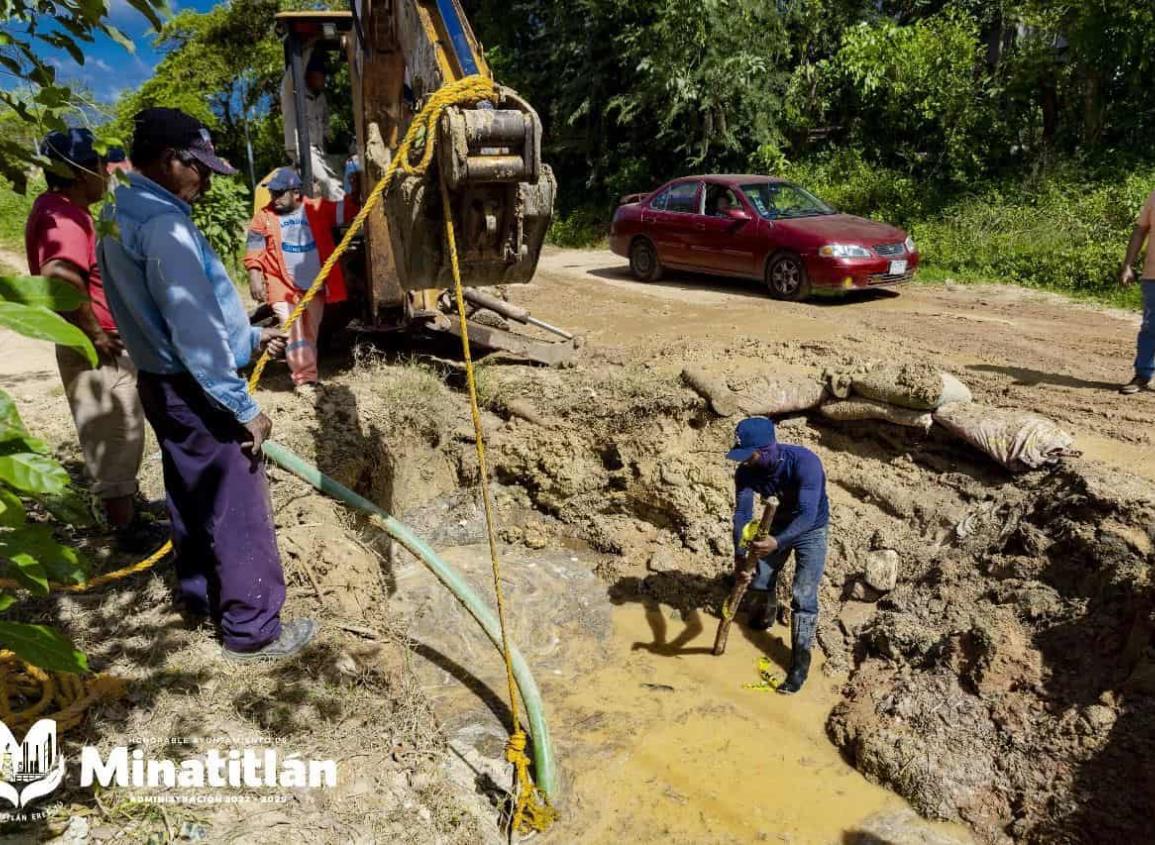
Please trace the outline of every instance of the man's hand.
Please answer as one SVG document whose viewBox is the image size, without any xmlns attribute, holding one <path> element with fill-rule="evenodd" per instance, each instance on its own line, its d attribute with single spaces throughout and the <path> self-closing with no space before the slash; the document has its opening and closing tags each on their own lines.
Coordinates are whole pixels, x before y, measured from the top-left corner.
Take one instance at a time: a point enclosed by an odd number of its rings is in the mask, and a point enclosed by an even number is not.
<svg viewBox="0 0 1155 845">
<path fill-rule="evenodd" d="M 123 353 L 125 348 L 123 343 L 116 333 L 108 333 L 100 330 L 98 333 L 91 337 L 92 343 L 98 354 L 101 358 L 110 359 L 114 359 L 118 357 Z"/>
<path fill-rule="evenodd" d="M 1120 285 L 1123 287 L 1128 287 L 1134 284 L 1136 280 L 1136 275 L 1133 267 L 1128 264 L 1122 270 L 1120 276 Z"/>
<path fill-rule="evenodd" d="M 242 449 L 251 454 L 254 458 L 260 455 L 262 445 L 268 438 L 272 429 L 272 423 L 267 415 L 262 412 L 255 418 L 244 425 L 250 437 L 243 443 Z"/>
<path fill-rule="evenodd" d="M 778 543 L 772 536 L 754 539 L 749 546 L 750 551 L 756 553 L 759 558 L 763 557 L 774 552 L 778 549 Z"/>
<path fill-rule="evenodd" d="M 744 583 L 748 585 L 753 580 L 755 567 L 747 567 L 745 557 L 735 558 L 734 567 L 734 572 L 733 574 L 735 585 L 743 584 Z"/>
<path fill-rule="evenodd" d="M 283 358 L 286 350 L 287 340 L 287 335 L 284 331 L 274 328 L 263 328 L 260 344 L 260 351 L 267 352 L 272 359 L 279 359 Z"/>
<path fill-rule="evenodd" d="M 248 294 L 252 297 L 254 302 L 263 302 L 266 295 L 266 286 L 264 286 L 264 273 L 254 267 L 253 269 L 248 271 Z"/>
</svg>

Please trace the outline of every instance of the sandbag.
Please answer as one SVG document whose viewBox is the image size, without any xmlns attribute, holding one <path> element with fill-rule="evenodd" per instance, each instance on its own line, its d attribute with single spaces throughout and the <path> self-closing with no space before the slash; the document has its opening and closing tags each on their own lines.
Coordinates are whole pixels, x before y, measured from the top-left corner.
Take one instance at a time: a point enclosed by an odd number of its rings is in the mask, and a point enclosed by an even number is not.
<svg viewBox="0 0 1155 845">
<path fill-rule="evenodd" d="M 907 427 L 918 428 L 926 432 L 931 428 L 933 421 L 932 415 L 928 412 L 915 410 L 859 398 L 826 402 L 819 407 L 819 413 L 832 420 L 843 421 L 878 420 Z"/>
<path fill-rule="evenodd" d="M 774 376 L 746 379 L 733 385 L 726 380 L 695 368 L 687 368 L 682 371 L 683 381 L 708 402 L 714 413 L 723 417 L 764 415 L 773 416 L 799 412 L 818 406 L 825 397 L 825 388 L 818 380 L 799 376 Z"/>
<path fill-rule="evenodd" d="M 850 373 L 850 388 L 854 394 L 883 403 L 921 410 L 933 410 L 951 402 L 972 402 L 970 390 L 955 377 L 925 364 L 909 363 L 896 366 L 879 366 L 862 373 Z M 845 377 L 839 381 L 845 383 Z"/>
<path fill-rule="evenodd" d="M 1019 411 L 999 409 L 975 403 L 952 402 L 942 406 L 934 412 L 933 417 L 936 422 L 956 436 L 983 452 L 1008 469 L 1018 472 L 1054 464 L 1064 457 L 1078 456 L 1082 453 L 1073 449 L 1074 438 L 1055 423 L 1039 416 Z"/>
</svg>

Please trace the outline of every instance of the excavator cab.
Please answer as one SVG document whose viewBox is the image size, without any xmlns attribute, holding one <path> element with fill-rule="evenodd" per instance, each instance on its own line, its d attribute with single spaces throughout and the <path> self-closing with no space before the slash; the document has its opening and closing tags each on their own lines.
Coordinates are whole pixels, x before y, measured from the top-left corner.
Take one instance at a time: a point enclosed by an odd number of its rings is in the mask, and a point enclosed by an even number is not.
<svg viewBox="0 0 1155 845">
<path fill-rule="evenodd" d="M 365 326 L 460 334 L 463 330 L 444 293 L 453 281 L 445 242 L 439 178 L 446 182 L 452 207 L 462 282 L 472 306 L 497 312 L 501 317 L 526 322 L 527 313 L 473 288 L 530 282 L 551 220 L 556 184 L 551 171 L 541 160 L 541 122 L 532 108 L 512 90 L 498 86 L 495 100 L 449 110 L 438 124 L 437 157 L 427 173 L 418 177 L 399 172 L 384 200 L 366 219 L 361 267 L 351 267 L 348 274 Z M 384 175 L 414 115 L 443 84 L 476 74 L 491 77 L 490 70 L 457 0 L 355 0 L 349 12 L 284 12 L 274 18 L 285 47 L 286 81 L 284 92 L 287 142 L 295 135 L 295 156 L 307 192 L 315 191 L 318 163 L 307 102 L 306 74 L 312 55 L 343 55 L 347 64 L 357 151 L 363 171 L 359 204 Z M 549 342 L 489 325 L 469 328 L 474 344 L 548 364 L 566 364 L 575 355 L 573 337 L 559 329 L 531 320 L 564 340 Z"/>
</svg>

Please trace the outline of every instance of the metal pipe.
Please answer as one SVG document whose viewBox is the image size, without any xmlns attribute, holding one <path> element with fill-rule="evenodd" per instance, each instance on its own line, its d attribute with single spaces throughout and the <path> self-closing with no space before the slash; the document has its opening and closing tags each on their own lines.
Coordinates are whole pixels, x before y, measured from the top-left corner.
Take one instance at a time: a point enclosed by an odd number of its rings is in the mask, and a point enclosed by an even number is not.
<svg viewBox="0 0 1155 845">
<path fill-rule="evenodd" d="M 309 140 L 306 112 L 304 69 L 301 41 L 290 26 L 287 37 L 290 55 L 290 69 L 295 109 L 295 118 L 297 133 L 297 152 L 303 186 L 303 193 L 311 199 L 314 195 L 314 184 L 312 168 L 310 138 Z"/>
<path fill-rule="evenodd" d="M 524 324 L 533 325 L 560 336 L 567 340 L 573 340 L 573 335 L 548 323 L 533 317 L 528 310 L 470 288 L 466 288 L 463 293 L 466 300 L 478 307 L 493 311 L 502 316 Z"/>
<path fill-rule="evenodd" d="M 373 503 L 325 475 L 317 468 L 281 444 L 267 441 L 262 445 L 265 456 L 320 491 L 376 518 L 387 533 L 420 560 L 456 597 L 480 625 L 497 648 L 501 649 L 501 632 L 496 614 L 458 573 L 437 555 L 432 548 L 403 524 Z M 524 658 L 516 647 L 510 644 L 510 655 L 515 677 L 526 710 L 532 741 L 537 785 L 550 801 L 556 803 L 558 792 L 554 754 L 540 691 Z"/>
</svg>

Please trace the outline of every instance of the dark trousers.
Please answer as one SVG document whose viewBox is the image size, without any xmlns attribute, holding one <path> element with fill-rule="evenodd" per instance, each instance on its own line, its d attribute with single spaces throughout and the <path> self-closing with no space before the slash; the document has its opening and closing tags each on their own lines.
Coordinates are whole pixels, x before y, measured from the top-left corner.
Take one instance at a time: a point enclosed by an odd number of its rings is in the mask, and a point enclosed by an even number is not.
<svg viewBox="0 0 1155 845">
<path fill-rule="evenodd" d="M 138 377 L 138 388 L 144 412 L 160 443 L 168 507 L 171 517 L 180 597 L 191 611 L 209 615 L 219 627 L 225 647 L 238 651 L 253 651 L 280 636 L 280 612 L 285 596 L 284 576 L 276 543 L 264 466 L 241 449 L 243 426 L 209 399 L 191 375 L 163 376 L 141 372 Z"/>
</svg>

